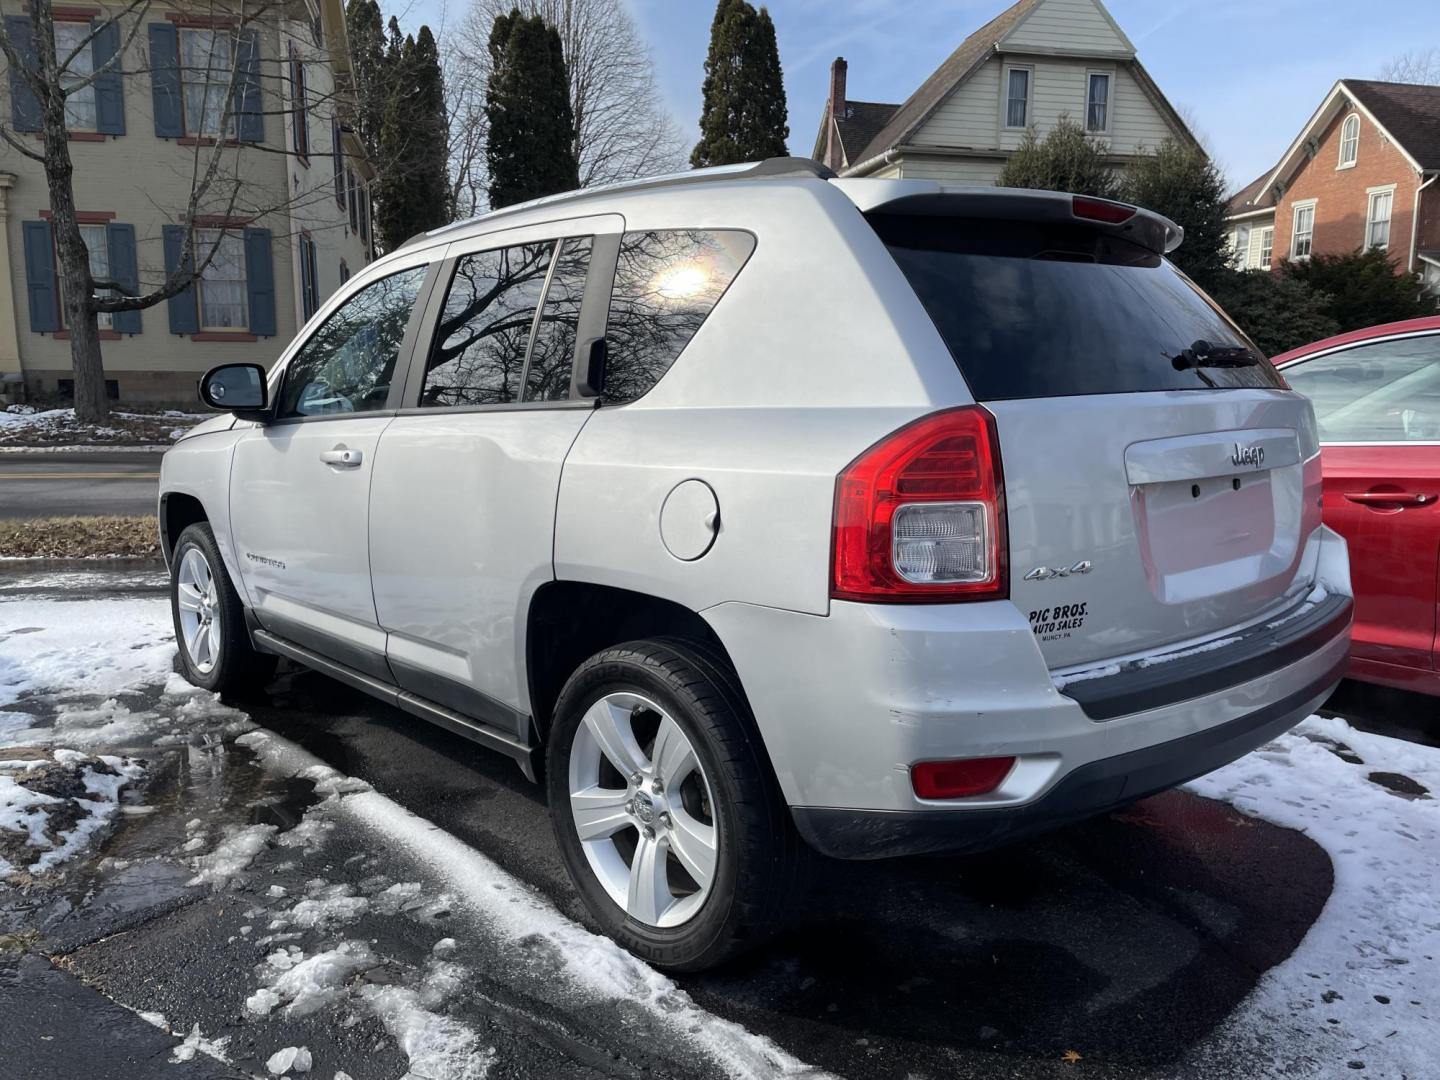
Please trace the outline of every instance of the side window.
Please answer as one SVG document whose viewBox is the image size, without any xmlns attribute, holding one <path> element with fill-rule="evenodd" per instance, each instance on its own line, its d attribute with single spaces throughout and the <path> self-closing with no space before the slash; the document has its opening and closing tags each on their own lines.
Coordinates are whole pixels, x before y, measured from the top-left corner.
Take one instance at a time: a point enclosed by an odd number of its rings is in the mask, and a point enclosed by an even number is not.
<svg viewBox="0 0 1440 1080">
<path fill-rule="evenodd" d="M 278 418 L 365 412 L 384 408 L 409 319 L 427 272 L 425 265 L 393 274 L 364 287 L 330 315 L 287 366 L 277 411 Z"/>
<path fill-rule="evenodd" d="M 697 331 L 754 250 L 755 238 L 745 231 L 633 231 L 622 236 L 607 324 L 606 402 L 621 403 L 633 401 L 649 391 L 667 371 Z"/>
<path fill-rule="evenodd" d="M 435 335 L 435 343 L 428 359 L 420 403 L 425 407 L 503 404 L 520 400 L 522 375 L 534 319 L 555 247 L 553 241 L 509 247 L 467 255 L 459 259 Z"/>
<path fill-rule="evenodd" d="M 576 237 L 563 241 L 545 297 L 530 353 L 524 397 L 525 401 L 547 401 L 562 400 L 568 397 L 578 325 L 592 246 L 591 237 Z"/>
<path fill-rule="evenodd" d="M 1312 399 L 1322 442 L 1355 443 L 1423 442 L 1440 441 L 1440 335 L 1429 335 L 1359 346 L 1289 366 L 1283 373 L 1292 388 Z"/>
</svg>

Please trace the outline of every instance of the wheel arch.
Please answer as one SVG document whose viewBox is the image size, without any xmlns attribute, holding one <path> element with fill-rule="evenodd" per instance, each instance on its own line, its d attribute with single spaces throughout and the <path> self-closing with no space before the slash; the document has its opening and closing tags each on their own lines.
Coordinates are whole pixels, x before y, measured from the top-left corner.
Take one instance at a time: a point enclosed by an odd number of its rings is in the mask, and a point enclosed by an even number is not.
<svg viewBox="0 0 1440 1080">
<path fill-rule="evenodd" d="M 177 491 L 163 493 L 160 498 L 159 511 L 159 529 L 163 556 L 168 567 L 173 553 L 175 544 L 182 532 L 191 525 L 212 520 L 200 499 L 193 495 Z"/>
</svg>

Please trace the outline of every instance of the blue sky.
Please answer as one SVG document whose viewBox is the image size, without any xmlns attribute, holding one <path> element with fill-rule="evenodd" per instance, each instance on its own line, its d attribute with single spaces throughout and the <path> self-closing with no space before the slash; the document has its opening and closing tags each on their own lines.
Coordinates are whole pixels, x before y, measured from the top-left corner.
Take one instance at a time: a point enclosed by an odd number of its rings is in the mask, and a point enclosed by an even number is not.
<svg viewBox="0 0 1440 1080">
<path fill-rule="evenodd" d="M 1141 60 L 1173 105 L 1189 109 L 1213 153 L 1236 188 L 1273 164 L 1338 77 L 1377 78 L 1382 63 L 1405 50 L 1440 47 L 1440 5 L 1433 0 L 1110 0 L 1108 9 L 1136 45 Z M 1007 0 L 773 0 L 767 4 L 775 21 L 789 104 L 792 153 L 809 154 L 827 89 L 829 64 L 837 54 L 847 58 L 849 96 L 859 100 L 899 102 L 909 95 L 964 37 L 1005 8 Z M 687 135 L 696 136 L 704 58 L 714 4 L 708 0 L 627 0 L 654 57 L 661 92 Z M 402 18 L 408 23 L 456 18 L 465 0 L 408 0 Z"/>
</svg>

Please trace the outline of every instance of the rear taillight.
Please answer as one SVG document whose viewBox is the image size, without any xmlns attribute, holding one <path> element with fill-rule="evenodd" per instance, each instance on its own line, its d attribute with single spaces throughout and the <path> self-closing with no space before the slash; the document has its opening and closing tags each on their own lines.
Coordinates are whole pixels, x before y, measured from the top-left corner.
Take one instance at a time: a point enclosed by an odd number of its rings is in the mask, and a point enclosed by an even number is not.
<svg viewBox="0 0 1440 1080">
<path fill-rule="evenodd" d="M 998 440 L 992 415 L 977 405 L 929 415 L 891 434 L 852 462 L 837 478 L 833 531 L 832 598 L 873 602 L 939 602 L 1005 598 L 1008 585 L 1005 561 L 1005 512 Z"/>
<path fill-rule="evenodd" d="M 924 799 L 948 799 L 987 794 L 999 788 L 1014 766 L 1016 757 L 1005 757 L 959 760 L 918 762 L 911 767 L 912 788 L 918 797 Z"/>
</svg>

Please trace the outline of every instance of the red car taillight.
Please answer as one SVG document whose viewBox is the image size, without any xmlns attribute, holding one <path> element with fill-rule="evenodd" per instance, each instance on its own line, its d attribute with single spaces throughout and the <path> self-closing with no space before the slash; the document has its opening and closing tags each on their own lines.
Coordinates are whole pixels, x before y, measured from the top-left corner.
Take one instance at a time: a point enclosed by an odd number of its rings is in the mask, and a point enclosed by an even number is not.
<svg viewBox="0 0 1440 1080">
<path fill-rule="evenodd" d="M 977 405 L 927 415 L 888 436 L 851 463 L 837 478 L 833 531 L 832 598 L 872 602 L 941 602 L 1003 598 L 1008 595 L 1003 488 L 998 439 L 992 414 Z"/>
</svg>

